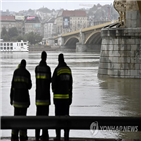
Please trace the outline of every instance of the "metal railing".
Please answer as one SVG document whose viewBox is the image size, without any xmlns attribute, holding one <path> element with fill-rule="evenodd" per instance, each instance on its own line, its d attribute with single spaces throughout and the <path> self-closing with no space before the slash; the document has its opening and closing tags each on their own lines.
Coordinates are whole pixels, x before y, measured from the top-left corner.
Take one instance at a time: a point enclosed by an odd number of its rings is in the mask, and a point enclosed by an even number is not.
<svg viewBox="0 0 141 141">
<path fill-rule="evenodd" d="M 105 26 L 102 28 L 114 28 L 112 27 L 118 28 L 122 25 L 121 24 L 120 22 L 115 22 L 117 23 L 113 23 Z"/>
<path fill-rule="evenodd" d="M 72 129 L 76 130 L 81 129 L 79 130 L 86 129 L 84 130 L 90 129 L 90 127 L 94 122 L 98 123 L 98 128 L 100 131 L 100 127 L 103 126 L 115 126 L 113 127 L 120 126 L 133 126 L 137 127 L 137 131 L 141 131 L 141 117 L 116 117 L 94 116 L 1 116 L 1 129 L 38 129 L 42 128 L 53 129 Z"/>
</svg>

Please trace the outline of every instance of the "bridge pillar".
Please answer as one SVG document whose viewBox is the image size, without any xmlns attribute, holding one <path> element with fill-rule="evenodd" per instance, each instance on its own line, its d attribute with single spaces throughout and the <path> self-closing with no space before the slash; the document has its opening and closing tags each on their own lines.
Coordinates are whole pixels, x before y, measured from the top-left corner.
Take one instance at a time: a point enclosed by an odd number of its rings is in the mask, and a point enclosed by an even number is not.
<svg viewBox="0 0 141 141">
<path fill-rule="evenodd" d="M 60 47 L 64 45 L 64 38 L 60 35 L 59 34 L 58 40 L 58 44 Z"/>
<path fill-rule="evenodd" d="M 80 30 L 80 38 L 79 42 L 76 43 L 76 52 L 86 52 L 87 50 L 87 46 L 84 44 L 85 40 L 85 34 L 81 32 L 83 31 Z"/>
<path fill-rule="evenodd" d="M 112 28 L 102 29 L 101 34 L 102 38 L 102 42 L 100 58 L 98 73 L 98 76 L 114 77 L 121 78 L 141 78 L 141 15 L 137 15 L 139 14 L 139 10 L 135 9 L 137 10 L 131 10 L 127 12 L 126 28 Z"/>
<path fill-rule="evenodd" d="M 81 29 L 79 33 L 80 38 L 79 42 L 82 44 L 86 43 L 85 42 L 85 35 L 86 34 L 82 33 Z"/>
<path fill-rule="evenodd" d="M 141 28 L 117 28 L 109 29 L 111 28 L 107 29 L 103 29 L 101 33 L 102 38 L 102 42 L 100 58 L 98 73 L 98 77 L 99 76 L 105 77 L 103 76 L 109 77 L 128 78 L 141 78 Z"/>
<path fill-rule="evenodd" d="M 79 42 L 77 42 L 76 45 L 76 52 L 86 52 L 87 50 L 87 49 L 86 45 Z"/>
</svg>

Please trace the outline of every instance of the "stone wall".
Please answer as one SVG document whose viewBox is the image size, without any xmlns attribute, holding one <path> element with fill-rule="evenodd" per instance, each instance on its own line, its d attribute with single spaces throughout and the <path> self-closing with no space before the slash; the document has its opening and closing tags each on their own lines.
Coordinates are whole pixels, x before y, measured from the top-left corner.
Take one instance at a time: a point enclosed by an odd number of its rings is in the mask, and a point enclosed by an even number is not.
<svg viewBox="0 0 141 141">
<path fill-rule="evenodd" d="M 99 63 L 98 76 L 119 77 L 117 78 L 141 78 L 141 28 L 112 28 L 114 29 L 109 28 L 107 29 L 103 29 L 101 32 L 102 39 L 101 52 L 100 61 Z"/>
<path fill-rule="evenodd" d="M 93 51 L 94 52 L 100 52 L 101 48 L 101 44 L 96 44 L 92 45 L 87 45 L 87 52 Z"/>
<path fill-rule="evenodd" d="M 86 52 L 87 50 L 87 48 L 85 44 L 82 44 L 78 42 L 76 44 L 76 52 Z"/>
<path fill-rule="evenodd" d="M 101 44 L 89 45 L 82 44 L 78 42 L 76 44 L 76 52 L 92 52 L 90 51 L 95 52 L 100 52 L 101 48 Z"/>
</svg>

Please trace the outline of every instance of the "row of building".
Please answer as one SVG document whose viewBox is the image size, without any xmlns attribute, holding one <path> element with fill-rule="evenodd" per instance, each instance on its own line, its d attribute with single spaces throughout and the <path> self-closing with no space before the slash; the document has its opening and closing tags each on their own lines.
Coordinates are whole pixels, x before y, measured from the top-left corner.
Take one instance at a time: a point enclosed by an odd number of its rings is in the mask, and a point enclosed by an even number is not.
<svg viewBox="0 0 141 141">
<path fill-rule="evenodd" d="M 45 18 L 43 21 L 40 17 L 34 16 L 19 16 L 5 15 L 1 15 L 1 27 L 0 31 L 4 26 L 8 32 L 9 28 L 16 27 L 20 35 L 23 35 L 27 33 L 32 32 L 39 34 L 45 38 L 45 39 L 48 38 L 61 34 L 78 30 L 82 29 L 87 27 L 88 23 L 87 15 L 85 11 L 81 10 L 67 11 L 69 10 L 60 10 L 55 18 L 50 18 L 50 19 L 46 21 Z"/>
<path fill-rule="evenodd" d="M 42 24 L 39 19 L 38 17 L 34 16 L 27 17 L 23 16 L 18 16 L 6 15 L 2 15 L 1 18 L 1 31 L 3 27 L 5 27 L 7 31 L 11 28 L 14 27 L 16 27 L 20 35 L 23 35 L 27 33 L 32 32 L 32 31 L 41 35 L 43 35 L 41 31 L 42 29 Z"/>
</svg>

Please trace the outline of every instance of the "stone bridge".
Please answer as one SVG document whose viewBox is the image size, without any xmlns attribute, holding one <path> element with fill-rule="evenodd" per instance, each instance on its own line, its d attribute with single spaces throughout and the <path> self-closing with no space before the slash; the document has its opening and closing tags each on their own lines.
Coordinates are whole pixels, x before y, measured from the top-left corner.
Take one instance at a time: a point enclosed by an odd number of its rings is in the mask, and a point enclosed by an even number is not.
<svg viewBox="0 0 141 141">
<path fill-rule="evenodd" d="M 88 51 L 100 51 L 101 47 L 101 40 L 102 42 L 101 33 L 101 29 L 106 26 L 112 23 L 113 22 L 109 22 L 107 23 L 106 23 L 90 27 L 79 30 L 72 32 L 71 32 L 57 36 L 58 37 L 55 37 L 56 42 L 58 42 L 58 43 L 61 48 L 70 49 L 77 49 L 75 50 L 79 52 Z"/>
</svg>

